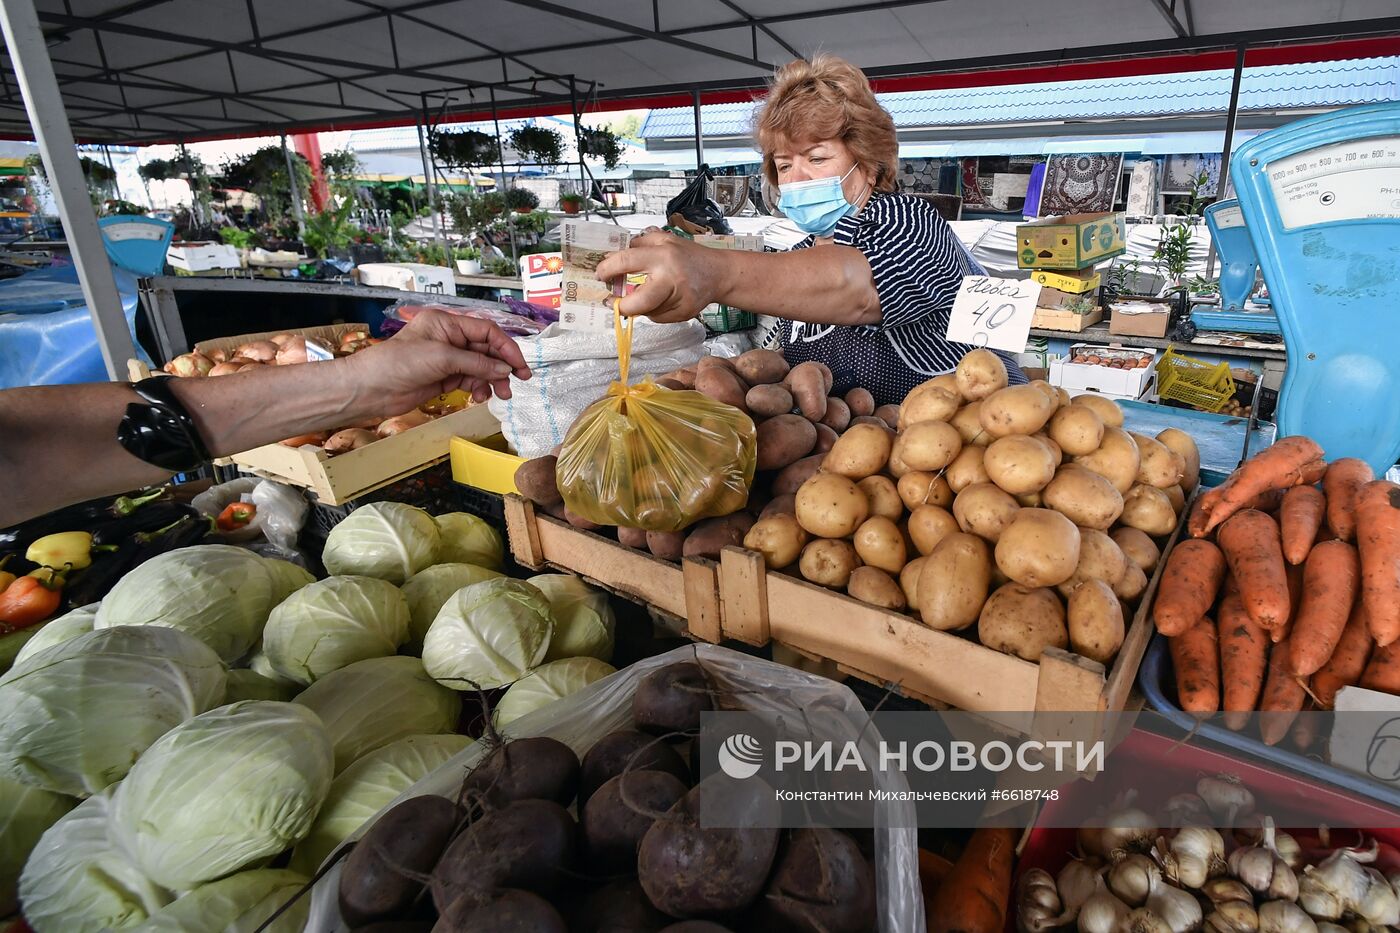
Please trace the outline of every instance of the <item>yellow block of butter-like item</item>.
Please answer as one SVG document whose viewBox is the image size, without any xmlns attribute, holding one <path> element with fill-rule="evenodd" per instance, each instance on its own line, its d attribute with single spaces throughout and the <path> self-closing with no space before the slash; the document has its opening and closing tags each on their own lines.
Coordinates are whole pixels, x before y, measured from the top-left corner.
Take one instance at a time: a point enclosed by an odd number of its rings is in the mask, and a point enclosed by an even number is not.
<svg viewBox="0 0 1400 933">
<path fill-rule="evenodd" d="M 1045 270 L 1036 270 L 1031 273 L 1032 280 L 1044 286 L 1073 294 L 1083 294 L 1091 291 L 1099 286 L 1101 282 L 1101 274 L 1096 272 L 1087 276 L 1077 273 L 1057 272 Z"/>
</svg>

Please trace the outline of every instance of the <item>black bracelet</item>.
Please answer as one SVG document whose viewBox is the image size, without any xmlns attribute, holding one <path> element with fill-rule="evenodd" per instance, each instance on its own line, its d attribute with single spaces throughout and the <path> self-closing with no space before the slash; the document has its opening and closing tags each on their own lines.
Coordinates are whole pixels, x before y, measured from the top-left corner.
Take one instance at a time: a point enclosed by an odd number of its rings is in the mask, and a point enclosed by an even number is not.
<svg viewBox="0 0 1400 933">
<path fill-rule="evenodd" d="M 132 384 L 131 388 L 149 404 L 130 403 L 116 433 L 120 445 L 139 459 L 172 472 L 185 472 L 199 467 L 212 459 L 189 413 L 172 391 L 173 377 L 155 376 Z"/>
</svg>

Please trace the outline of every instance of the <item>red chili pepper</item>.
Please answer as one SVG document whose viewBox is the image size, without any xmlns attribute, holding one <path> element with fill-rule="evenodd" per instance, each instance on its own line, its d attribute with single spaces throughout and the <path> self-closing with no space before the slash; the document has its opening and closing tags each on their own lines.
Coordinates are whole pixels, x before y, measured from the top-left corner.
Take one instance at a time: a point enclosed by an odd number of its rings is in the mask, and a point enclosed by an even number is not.
<svg viewBox="0 0 1400 933">
<path fill-rule="evenodd" d="M 28 576 L 18 578 L 0 593 L 0 634 L 7 634 L 40 622 L 52 616 L 59 608 L 61 601 L 62 575 L 54 573 L 45 578 Z"/>
<path fill-rule="evenodd" d="M 217 519 L 217 527 L 223 531 L 234 531 L 244 528 L 252 521 L 256 514 L 256 506 L 251 503 L 236 502 L 227 506 L 220 514 Z"/>
</svg>

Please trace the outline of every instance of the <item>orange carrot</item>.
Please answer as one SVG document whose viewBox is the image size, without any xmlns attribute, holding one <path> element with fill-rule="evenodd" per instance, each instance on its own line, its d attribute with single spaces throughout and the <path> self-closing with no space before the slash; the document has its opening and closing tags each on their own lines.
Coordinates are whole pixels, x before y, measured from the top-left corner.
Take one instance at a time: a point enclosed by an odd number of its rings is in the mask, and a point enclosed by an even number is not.
<svg viewBox="0 0 1400 933">
<path fill-rule="evenodd" d="M 1314 702 L 1309 698 L 1305 703 L 1300 715 L 1294 723 L 1289 736 L 1290 742 L 1299 753 L 1307 753 L 1316 741 L 1319 733 L 1319 718 Z"/>
<path fill-rule="evenodd" d="M 1164 568 L 1154 609 L 1154 621 L 1159 632 L 1168 637 L 1178 636 L 1197 623 L 1210 611 L 1225 575 L 1225 559 L 1218 546 L 1206 540 L 1192 539 L 1178 544 L 1171 552 Z"/>
<path fill-rule="evenodd" d="M 1280 507 L 1285 491 L 1281 489 L 1270 489 L 1262 492 L 1246 502 L 1242 508 L 1256 509 L 1271 514 L 1276 513 Z"/>
<path fill-rule="evenodd" d="M 1342 540 L 1351 541 L 1354 537 L 1356 529 L 1355 505 L 1357 496 L 1363 486 L 1375 479 L 1373 471 L 1367 462 L 1358 458 L 1343 458 L 1331 463 L 1321 483 L 1327 499 L 1327 523 L 1333 534 Z"/>
<path fill-rule="evenodd" d="M 1206 526 L 1209 516 L 1207 509 L 1207 493 L 1197 496 L 1192 504 L 1187 523 L 1188 533 L 1194 538 L 1203 538 L 1207 533 Z"/>
<path fill-rule="evenodd" d="M 1228 728 L 1238 731 L 1246 725 L 1248 718 L 1256 709 L 1264 681 L 1270 644 L 1267 632 L 1255 624 L 1245 610 L 1237 588 L 1229 586 L 1218 611 L 1218 636 L 1221 664 L 1222 708 L 1225 712 L 1224 723 Z"/>
<path fill-rule="evenodd" d="M 1327 663 L 1339 643 L 1356 599 L 1359 574 L 1359 562 L 1355 549 L 1344 541 L 1334 540 L 1316 546 L 1308 557 L 1304 572 L 1304 581 L 1301 606 L 1297 612 L 1288 641 L 1291 647 L 1289 666 L 1294 673 L 1302 677 L 1311 676 Z"/>
<path fill-rule="evenodd" d="M 1275 745 L 1287 735 L 1303 704 L 1306 694 L 1302 682 L 1289 670 L 1287 661 L 1291 653 L 1289 642 L 1285 641 L 1275 645 L 1271 654 L 1263 692 L 1260 703 L 1260 736 L 1267 745 Z"/>
<path fill-rule="evenodd" d="M 1257 625 L 1269 630 L 1272 638 L 1278 639 L 1277 631 L 1288 622 L 1290 603 L 1285 566 L 1277 525 L 1273 519 L 1258 510 L 1244 510 L 1236 514 L 1220 528 L 1216 538 L 1238 586 L 1246 610 Z"/>
<path fill-rule="evenodd" d="M 1247 506 L 1250 500 L 1268 490 L 1315 483 L 1325 471 L 1322 447 L 1307 437 L 1293 436 L 1281 439 L 1235 470 L 1222 485 L 1211 490 L 1201 497 L 1207 517 L 1202 534 L 1207 533 Z"/>
<path fill-rule="evenodd" d="M 1400 695 L 1400 642 L 1393 642 L 1389 646 L 1377 648 L 1373 653 L 1360 680 L 1360 687 Z"/>
<path fill-rule="evenodd" d="M 1285 568 L 1290 602 L 1290 612 L 1287 620 L 1283 625 L 1269 633 L 1271 641 L 1277 643 L 1288 638 L 1301 606 L 1304 583 L 1305 569 L 1303 565 L 1286 564 Z"/>
<path fill-rule="evenodd" d="M 1363 602 L 1358 599 L 1354 604 L 1341 638 L 1327 663 L 1311 677 L 1311 690 L 1320 707 L 1327 709 L 1333 708 L 1336 693 L 1342 686 L 1356 685 L 1365 670 L 1372 647 L 1372 641 L 1366 619 Z"/>
<path fill-rule="evenodd" d="M 1170 638 L 1169 644 L 1177 682 L 1178 701 L 1182 709 L 1201 717 L 1217 712 L 1220 707 L 1221 668 L 1216 627 L 1215 622 L 1207 617 L 1201 619 L 1180 635 Z"/>
<path fill-rule="evenodd" d="M 1283 552 L 1287 561 L 1295 565 L 1304 563 L 1313 545 L 1323 521 L 1327 503 L 1326 497 L 1314 486 L 1298 486 L 1290 489 L 1284 494 L 1279 513 Z"/>
<path fill-rule="evenodd" d="M 930 933 L 1000 933 L 1004 929 L 1011 893 L 1011 877 L 1017 833 L 1009 828 L 979 828 L 972 835 L 967 846 L 930 901 L 926 903 L 927 927 Z"/>
<path fill-rule="evenodd" d="M 1362 598 L 1365 602 L 1369 626 L 1377 647 L 1386 647 L 1400 638 L 1400 485 L 1385 481 L 1367 483 L 1357 495 L 1355 507 L 1357 545 L 1360 553 Z"/>
</svg>

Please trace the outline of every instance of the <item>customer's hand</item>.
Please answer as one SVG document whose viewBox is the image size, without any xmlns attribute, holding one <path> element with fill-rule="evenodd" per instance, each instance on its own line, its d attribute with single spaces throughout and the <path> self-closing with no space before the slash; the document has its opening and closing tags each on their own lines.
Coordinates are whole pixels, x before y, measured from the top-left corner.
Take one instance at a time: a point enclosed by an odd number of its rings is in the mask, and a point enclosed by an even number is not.
<svg viewBox="0 0 1400 933">
<path fill-rule="evenodd" d="M 351 391 L 378 412 L 400 412 L 409 410 L 441 394 L 459 389 L 470 394 L 474 401 L 485 402 L 493 393 L 500 398 L 510 398 L 509 376 L 529 380 L 530 371 L 517 344 L 495 324 L 485 320 L 426 308 L 389 340 L 344 359 L 350 374 Z"/>
<path fill-rule="evenodd" d="M 723 251 L 711 249 L 653 227 L 641 236 L 633 239 L 629 248 L 609 255 L 598 265 L 596 275 L 599 280 L 612 281 L 628 274 L 643 273 L 648 277 L 633 292 L 620 300 L 619 309 L 624 316 L 644 315 L 660 323 L 673 323 L 696 318 L 716 297 L 720 270 L 717 260 L 722 258 Z"/>
</svg>

